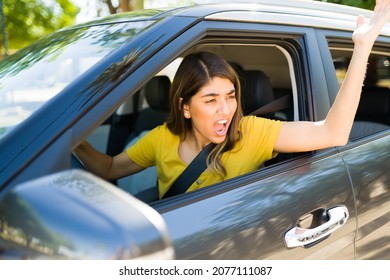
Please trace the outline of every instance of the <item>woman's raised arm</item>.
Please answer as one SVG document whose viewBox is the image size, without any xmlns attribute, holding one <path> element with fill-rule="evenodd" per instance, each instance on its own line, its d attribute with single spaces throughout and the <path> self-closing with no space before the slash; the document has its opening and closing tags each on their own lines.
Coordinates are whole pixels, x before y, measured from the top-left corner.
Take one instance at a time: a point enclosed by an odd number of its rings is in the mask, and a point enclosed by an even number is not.
<svg viewBox="0 0 390 280">
<path fill-rule="evenodd" d="M 377 0 L 373 15 L 367 23 L 362 15 L 357 18 L 357 26 L 353 34 L 354 49 L 347 73 L 335 101 L 330 110 L 325 120 L 318 122 L 287 122 L 283 124 L 279 137 L 275 146 L 275 151 L 282 152 L 293 152 L 308 151 L 330 147 L 344 145 L 347 143 L 359 102 L 366 71 L 367 63 L 372 47 L 383 26 L 390 19 L 390 0 Z"/>
</svg>

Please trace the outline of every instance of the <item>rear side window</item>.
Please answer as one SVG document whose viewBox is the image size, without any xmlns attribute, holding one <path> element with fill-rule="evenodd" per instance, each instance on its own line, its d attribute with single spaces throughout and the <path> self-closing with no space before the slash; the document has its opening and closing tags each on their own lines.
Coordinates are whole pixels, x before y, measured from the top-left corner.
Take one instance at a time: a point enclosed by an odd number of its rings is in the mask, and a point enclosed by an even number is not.
<svg viewBox="0 0 390 280">
<path fill-rule="evenodd" d="M 367 69 L 366 77 L 362 91 L 361 98 L 355 119 L 354 127 L 353 127 L 350 138 L 353 140 L 379 132 L 390 128 L 390 52 L 379 51 L 374 49 L 369 58 Z M 343 82 L 352 54 L 352 46 L 339 45 L 330 46 L 330 49 L 339 85 Z"/>
</svg>

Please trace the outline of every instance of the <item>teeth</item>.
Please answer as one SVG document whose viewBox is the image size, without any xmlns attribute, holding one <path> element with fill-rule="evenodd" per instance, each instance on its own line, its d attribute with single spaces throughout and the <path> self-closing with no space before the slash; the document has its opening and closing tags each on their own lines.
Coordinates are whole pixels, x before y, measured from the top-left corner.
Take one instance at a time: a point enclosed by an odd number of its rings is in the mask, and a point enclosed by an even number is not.
<svg viewBox="0 0 390 280">
<path fill-rule="evenodd" d="M 227 120 L 221 120 L 216 123 L 220 124 L 224 124 L 227 123 Z"/>
</svg>

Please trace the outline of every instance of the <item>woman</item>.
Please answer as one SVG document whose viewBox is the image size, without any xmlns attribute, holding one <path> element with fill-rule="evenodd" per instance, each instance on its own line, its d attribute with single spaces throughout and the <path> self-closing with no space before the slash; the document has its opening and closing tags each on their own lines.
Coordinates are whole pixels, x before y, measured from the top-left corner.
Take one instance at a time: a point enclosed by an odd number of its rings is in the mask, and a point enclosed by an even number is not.
<svg viewBox="0 0 390 280">
<path fill-rule="evenodd" d="M 170 98 L 172 102 L 169 118 L 165 124 L 154 129 L 137 142 L 134 146 L 114 157 L 110 157 L 98 152 L 85 142 L 78 147 L 75 152 L 87 168 L 96 174 L 108 180 L 113 180 L 133 174 L 153 165 L 157 166 L 160 198 L 164 195 L 179 175 L 205 146 L 211 143 L 216 144 L 208 156 L 208 167 L 191 186 L 187 192 L 255 170 L 263 162 L 273 157 L 279 152 L 287 153 L 308 151 L 347 144 L 348 139 L 358 105 L 366 70 L 367 61 L 373 45 L 382 27 L 390 16 L 390 0 L 377 0 L 373 16 L 368 23 L 364 23 L 364 17 L 358 16 L 357 27 L 353 35 L 354 50 L 348 71 L 336 99 L 325 120 L 318 122 L 279 122 L 251 116 L 243 117 L 240 101 L 241 97 L 239 80 L 232 67 L 223 59 L 210 53 L 205 52 L 187 55 L 180 65 L 171 87 Z"/>
</svg>

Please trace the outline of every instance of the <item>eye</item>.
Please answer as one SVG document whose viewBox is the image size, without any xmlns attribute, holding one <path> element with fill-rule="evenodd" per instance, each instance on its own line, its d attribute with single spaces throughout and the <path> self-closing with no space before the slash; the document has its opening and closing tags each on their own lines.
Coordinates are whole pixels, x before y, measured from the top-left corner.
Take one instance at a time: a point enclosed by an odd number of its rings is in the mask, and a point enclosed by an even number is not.
<svg viewBox="0 0 390 280">
<path fill-rule="evenodd" d="M 209 100 L 208 100 L 204 103 L 208 103 L 207 104 L 216 102 L 216 99 L 214 98 Z"/>
<path fill-rule="evenodd" d="M 227 96 L 227 100 L 235 100 L 236 99 L 236 95 L 234 94 L 229 95 Z"/>
</svg>

